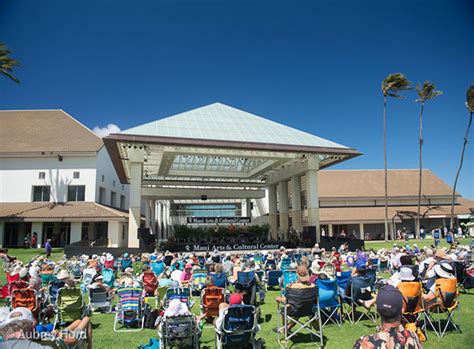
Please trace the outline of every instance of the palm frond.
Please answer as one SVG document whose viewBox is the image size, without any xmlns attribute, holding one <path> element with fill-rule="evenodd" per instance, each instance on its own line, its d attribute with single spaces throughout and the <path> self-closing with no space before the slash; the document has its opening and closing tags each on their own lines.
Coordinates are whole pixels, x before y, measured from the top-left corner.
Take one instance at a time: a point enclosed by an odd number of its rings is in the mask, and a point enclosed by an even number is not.
<svg viewBox="0 0 474 349">
<path fill-rule="evenodd" d="M 474 85 L 471 85 L 468 89 L 466 93 L 466 106 L 470 112 L 474 112 Z"/>
<path fill-rule="evenodd" d="M 13 73 L 14 68 L 19 66 L 21 65 L 20 61 L 10 57 L 11 51 L 5 44 L 0 42 L 0 74 L 5 76 L 17 83 L 20 83 L 19 79 L 14 76 Z"/>
<path fill-rule="evenodd" d="M 435 97 L 443 94 L 443 92 L 438 90 L 436 90 L 436 88 L 435 84 L 429 81 L 425 81 L 422 86 L 420 83 L 417 83 L 416 88 L 417 93 L 419 97 L 416 101 L 417 102 L 423 102 L 423 103 L 428 100 L 435 98 Z"/>
<path fill-rule="evenodd" d="M 396 73 L 394 74 L 389 74 L 382 82 L 382 86 L 381 86 L 384 96 L 388 96 L 398 98 L 400 99 L 403 98 L 399 93 L 403 91 L 412 89 L 412 82 L 406 78 L 404 74 L 400 73 Z"/>
</svg>

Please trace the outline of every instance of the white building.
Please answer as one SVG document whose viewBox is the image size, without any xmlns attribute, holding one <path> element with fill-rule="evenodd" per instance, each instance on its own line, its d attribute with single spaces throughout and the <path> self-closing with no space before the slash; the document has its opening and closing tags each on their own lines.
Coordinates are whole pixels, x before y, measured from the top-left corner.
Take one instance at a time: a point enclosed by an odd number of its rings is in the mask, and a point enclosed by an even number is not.
<svg viewBox="0 0 474 349">
<path fill-rule="evenodd" d="M 36 233 L 38 244 L 43 245 L 47 238 L 52 238 L 53 245 L 60 246 L 81 241 L 95 240 L 113 247 L 123 247 L 127 239 L 127 231 L 129 192 L 128 185 L 121 184 L 115 172 L 101 138 L 62 110 L 27 110 L 23 111 L 0 111 L 0 246 L 23 246 L 25 235 Z"/>
</svg>

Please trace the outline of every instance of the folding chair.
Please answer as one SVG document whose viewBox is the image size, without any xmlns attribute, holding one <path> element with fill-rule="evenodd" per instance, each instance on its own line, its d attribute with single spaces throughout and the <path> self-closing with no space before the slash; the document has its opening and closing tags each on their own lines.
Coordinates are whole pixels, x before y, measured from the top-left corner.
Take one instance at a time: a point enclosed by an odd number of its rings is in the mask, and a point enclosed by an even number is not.
<svg viewBox="0 0 474 349">
<path fill-rule="evenodd" d="M 342 327 L 342 307 L 338 297 L 337 284 L 336 280 L 324 280 L 318 279 L 316 284 L 317 284 L 319 290 L 318 301 L 318 306 L 321 312 L 321 315 L 325 317 L 324 321 L 322 324 L 323 328 L 329 321 Z"/>
<path fill-rule="evenodd" d="M 210 274 L 211 278 L 212 277 L 214 286 L 226 289 L 228 284 L 227 277 L 225 273 L 221 273 L 217 274 L 215 273 Z"/>
<path fill-rule="evenodd" d="M 460 326 L 455 323 L 453 317 L 458 307 L 459 303 L 458 297 L 459 295 L 456 278 L 441 278 L 436 280 L 435 288 L 436 290 L 436 303 L 431 307 L 425 307 L 425 313 L 424 311 L 426 322 L 430 326 L 439 338 L 442 338 L 451 324 L 457 332 L 461 333 Z M 441 316 L 445 316 L 445 323 L 443 328 Z M 436 321 L 435 316 L 439 319 Z M 437 321 L 437 326 L 434 325 Z"/>
<path fill-rule="evenodd" d="M 348 284 L 351 278 L 351 271 L 344 271 L 342 272 L 337 272 L 336 275 L 336 280 L 338 288 L 338 292 L 340 295 L 344 295 Z"/>
<path fill-rule="evenodd" d="M 278 270 L 269 270 L 267 273 L 267 280 L 266 284 L 267 288 L 279 287 L 280 283 L 280 278 L 282 277 L 283 273 L 282 271 Z"/>
<path fill-rule="evenodd" d="M 116 293 L 119 299 L 116 308 L 116 312 L 114 322 L 114 332 L 132 332 L 141 331 L 144 327 L 144 316 L 143 312 L 144 310 L 142 293 L 143 295 L 143 289 L 139 287 L 120 287 Z M 118 328 L 119 323 L 126 328 Z"/>
<path fill-rule="evenodd" d="M 19 307 L 23 307 L 27 308 L 36 316 L 39 307 L 37 298 L 36 291 L 30 288 L 24 288 L 22 289 L 16 289 L 12 291 L 11 307 L 14 309 Z"/>
<path fill-rule="evenodd" d="M 285 258 L 281 260 L 281 268 L 279 268 L 283 271 L 286 271 L 290 269 L 291 259 L 289 258 Z"/>
<path fill-rule="evenodd" d="M 256 280 L 254 270 L 249 272 L 237 272 L 237 280 L 235 284 L 235 290 L 243 294 L 243 300 L 244 304 L 251 305 L 256 305 Z"/>
<path fill-rule="evenodd" d="M 205 283 L 207 275 L 207 270 L 205 269 L 196 269 L 192 271 L 193 276 L 192 277 L 192 290 L 200 294 L 201 290 L 205 287 Z"/>
<path fill-rule="evenodd" d="M 400 282 L 397 287 L 403 295 L 404 309 L 402 316 L 404 320 L 408 323 L 415 323 L 420 320 L 422 314 L 424 310 L 422 304 L 422 286 L 421 282 Z"/>
<path fill-rule="evenodd" d="M 278 325 L 277 329 L 278 335 L 278 342 L 283 347 L 288 347 L 288 341 L 304 329 L 310 332 L 311 337 L 316 336 L 319 340 L 320 346 L 323 346 L 323 336 L 320 309 L 317 305 L 318 299 L 318 289 L 316 286 L 309 288 L 288 288 L 286 292 L 286 304 L 282 305 L 278 302 Z M 318 321 L 319 330 L 312 328 L 313 322 Z M 292 333 L 290 335 L 288 324 L 293 323 Z M 303 322 L 299 319 L 303 317 L 307 317 L 310 319 L 306 322 Z M 280 330 L 283 325 L 283 339 Z"/>
<path fill-rule="evenodd" d="M 96 271 L 94 268 L 87 268 L 83 270 L 82 278 L 82 282 L 81 287 L 84 293 L 86 292 L 87 288 L 92 282 L 93 279 L 97 272 Z"/>
<path fill-rule="evenodd" d="M 167 288 L 166 293 L 164 301 L 164 307 L 167 308 L 169 303 L 172 299 L 180 299 L 181 301 L 186 303 L 189 309 L 195 304 L 192 302 L 191 291 L 189 288 L 182 288 L 176 287 L 178 288 Z"/>
<path fill-rule="evenodd" d="M 59 289 L 58 292 L 56 304 L 57 310 L 56 317 L 53 326 L 55 330 L 59 324 L 60 327 L 67 323 L 70 323 L 74 321 L 82 318 L 85 307 L 85 301 L 82 293 L 80 288 L 66 286 Z"/>
<path fill-rule="evenodd" d="M 112 311 L 112 305 L 111 298 L 108 293 L 106 289 L 101 287 L 96 287 L 98 288 L 89 288 L 89 301 L 90 307 L 92 311 L 104 309 L 108 309 L 108 313 Z"/>
<path fill-rule="evenodd" d="M 184 347 L 199 348 L 199 330 L 197 322 L 193 315 L 178 315 L 180 316 L 166 317 L 162 320 L 158 334 L 161 340 L 160 348 L 166 348 L 177 347 L 182 348 Z"/>
<path fill-rule="evenodd" d="M 166 266 L 163 261 L 159 260 L 161 261 L 155 261 L 151 262 L 150 266 L 152 270 L 156 275 L 158 277 L 164 273 L 166 268 Z"/>
<path fill-rule="evenodd" d="M 107 268 L 103 268 L 101 272 L 101 274 L 103 278 L 103 283 L 109 286 L 109 287 L 113 287 L 114 285 L 115 277 L 115 273 L 113 269 Z"/>
<path fill-rule="evenodd" d="M 158 287 L 158 281 L 157 277 L 154 272 L 150 271 L 151 272 L 147 272 L 143 273 L 143 278 L 142 276 L 144 290 L 147 297 L 148 296 L 154 296 L 155 292 Z"/>
<path fill-rule="evenodd" d="M 282 294 L 285 294 L 287 287 L 291 284 L 297 281 L 298 279 L 297 273 L 294 271 L 285 271 L 283 272 L 282 287 Z"/>
<path fill-rule="evenodd" d="M 63 288 L 65 285 L 65 281 L 61 280 L 54 280 L 49 284 L 48 291 L 48 295 L 50 303 L 56 303 L 56 301 L 59 289 Z"/>
<path fill-rule="evenodd" d="M 367 276 L 356 276 L 352 278 L 351 285 L 351 293 L 350 297 L 344 296 L 342 298 L 344 303 L 348 304 L 349 310 L 347 314 L 349 319 L 352 324 L 356 324 L 365 316 L 375 323 L 377 319 L 376 318 L 377 316 L 375 311 L 372 311 L 373 306 L 367 308 L 361 304 L 361 301 L 365 301 L 369 300 L 373 298 L 372 292 L 374 288 L 373 281 L 372 277 L 365 275 Z M 361 311 L 357 317 L 357 311 L 361 310 Z"/>
<path fill-rule="evenodd" d="M 212 318 L 218 316 L 219 310 L 219 305 L 225 301 L 225 290 L 222 288 L 213 286 L 204 288 L 202 292 L 201 303 L 202 312 L 205 314 L 207 318 Z"/>
<path fill-rule="evenodd" d="M 216 339 L 216 346 L 218 349 L 229 348 L 247 348 L 250 346 L 255 349 L 255 338 L 257 331 L 257 312 L 255 307 L 251 305 L 230 305 L 224 312 L 224 316 L 221 328 L 215 328 Z"/>
</svg>

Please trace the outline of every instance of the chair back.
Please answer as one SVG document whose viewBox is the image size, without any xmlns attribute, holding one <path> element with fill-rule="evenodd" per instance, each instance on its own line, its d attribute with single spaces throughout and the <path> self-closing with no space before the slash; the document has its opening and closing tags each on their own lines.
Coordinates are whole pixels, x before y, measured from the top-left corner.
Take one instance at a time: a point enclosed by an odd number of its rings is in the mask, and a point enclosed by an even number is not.
<svg viewBox="0 0 474 349">
<path fill-rule="evenodd" d="M 168 288 L 166 292 L 166 307 L 172 299 L 180 299 L 180 301 L 185 303 L 189 306 L 191 303 L 191 290 L 188 288 Z"/>
<path fill-rule="evenodd" d="M 344 271 L 342 272 L 337 272 L 336 275 L 336 281 L 339 289 L 339 293 L 343 295 L 351 278 L 351 271 Z"/>
<path fill-rule="evenodd" d="M 289 258 L 285 258 L 281 260 L 281 270 L 284 271 L 288 270 L 290 269 L 291 259 Z"/>
<path fill-rule="evenodd" d="M 220 274 L 212 273 L 214 274 L 210 274 L 213 280 L 213 285 L 217 287 L 226 288 L 227 286 L 227 277 L 225 273 L 218 273 Z"/>
<path fill-rule="evenodd" d="M 243 289 L 252 287 L 255 283 L 255 272 L 253 271 L 245 272 L 239 271 L 237 274 L 237 283 L 241 285 Z"/>
<path fill-rule="evenodd" d="M 143 285 L 144 289 L 147 294 L 150 294 L 155 292 L 158 286 L 158 281 L 157 277 L 154 272 L 150 271 L 151 272 L 147 272 L 143 273 Z"/>
<path fill-rule="evenodd" d="M 84 307 L 84 300 L 80 288 L 66 286 L 58 290 L 57 301 L 57 305 L 60 312 L 60 317 L 63 322 L 71 322 L 76 320 L 81 319 L 83 307 Z"/>
<path fill-rule="evenodd" d="M 219 311 L 219 305 L 225 301 L 224 288 L 214 286 L 208 287 L 203 290 L 202 301 L 202 306 L 206 317 L 214 317 L 218 315 Z"/>
<path fill-rule="evenodd" d="M 166 296 L 167 291 L 169 287 L 167 286 L 159 286 L 158 289 L 158 301 L 160 302 L 164 300 Z"/>
<path fill-rule="evenodd" d="M 107 292 L 105 288 L 101 288 L 97 287 L 98 288 L 90 288 L 89 291 L 89 299 L 91 304 L 94 304 L 105 303 L 108 301 L 107 296 Z"/>
<path fill-rule="evenodd" d="M 318 299 L 318 286 L 313 287 L 299 288 L 288 288 L 285 295 L 287 304 L 292 308 L 291 312 L 294 317 L 312 316 L 314 312 L 313 306 L 317 303 Z"/>
<path fill-rule="evenodd" d="M 256 325 L 256 315 L 255 317 L 256 308 L 251 305 L 230 305 L 225 311 L 222 326 L 222 340 L 224 347 L 239 348 L 245 348 L 253 341 Z"/>
<path fill-rule="evenodd" d="M 7 272 L 6 274 L 7 282 L 7 283 L 11 284 L 9 283 L 15 282 L 20 280 L 20 275 L 18 275 L 20 274 L 12 275 L 11 274 Z M 48 274 L 51 276 L 51 273 Z"/>
<path fill-rule="evenodd" d="M 319 306 L 322 308 L 331 308 L 339 306 L 337 287 L 338 287 L 336 280 L 325 280 L 317 279 L 316 284 L 318 287 L 319 292 L 318 296 Z"/>
<path fill-rule="evenodd" d="M 115 277 L 115 273 L 113 269 L 105 268 L 103 268 L 101 272 L 103 279 L 103 283 L 111 287 L 114 285 Z"/>
<path fill-rule="evenodd" d="M 373 283 L 371 278 L 373 277 L 365 275 L 366 276 L 354 276 L 352 279 L 351 296 L 354 301 L 364 301 L 372 299 L 372 287 Z"/>
<path fill-rule="evenodd" d="M 38 306 L 36 293 L 33 289 L 29 288 L 22 289 L 16 289 L 12 291 L 12 297 L 11 304 L 12 308 L 24 307 L 29 309 L 32 313 L 36 312 Z"/>
<path fill-rule="evenodd" d="M 151 265 L 150 265 L 153 272 L 158 276 L 160 276 L 165 271 L 166 267 L 164 262 L 160 260 L 161 261 L 155 261 L 151 262 Z"/>
<path fill-rule="evenodd" d="M 297 281 L 298 279 L 297 273 L 293 271 L 284 271 L 283 274 L 283 290 L 286 290 L 288 286 Z"/>
<path fill-rule="evenodd" d="M 271 270 L 267 272 L 267 286 L 270 287 L 274 287 L 279 286 L 279 279 L 282 277 L 283 273 L 282 271 L 278 270 Z"/>
<path fill-rule="evenodd" d="M 14 281 L 10 283 L 9 284 L 9 289 L 10 295 L 11 295 L 13 291 L 18 290 L 25 289 L 29 287 L 29 285 L 26 281 L 22 280 L 17 280 L 19 281 Z"/>
<path fill-rule="evenodd" d="M 400 282 L 397 286 L 403 296 L 404 305 L 405 307 L 404 314 L 414 314 L 423 311 L 422 304 L 422 286 L 421 282 Z"/>
<path fill-rule="evenodd" d="M 87 268 L 83 270 L 83 272 L 82 283 L 86 286 L 91 284 L 93 278 L 96 274 L 97 273 L 95 269 L 93 268 Z"/>
<path fill-rule="evenodd" d="M 440 278 L 436 280 L 435 286 L 439 304 L 443 309 L 451 309 L 457 306 L 458 301 L 458 297 L 457 278 Z"/>
<path fill-rule="evenodd" d="M 50 283 L 48 290 L 50 301 L 54 303 L 56 301 L 59 289 L 63 288 L 65 285 L 65 281 L 61 280 L 55 280 Z"/>
<path fill-rule="evenodd" d="M 193 315 L 179 315 L 177 316 L 167 317 L 163 320 L 162 331 L 162 336 L 165 338 L 167 346 L 175 346 L 182 347 L 189 346 L 193 344 L 193 340 L 198 330 L 196 321 Z"/>
<path fill-rule="evenodd" d="M 207 270 L 205 269 L 195 269 L 192 271 L 193 279 L 193 286 L 198 289 L 202 289 L 205 285 L 207 274 Z"/>
</svg>

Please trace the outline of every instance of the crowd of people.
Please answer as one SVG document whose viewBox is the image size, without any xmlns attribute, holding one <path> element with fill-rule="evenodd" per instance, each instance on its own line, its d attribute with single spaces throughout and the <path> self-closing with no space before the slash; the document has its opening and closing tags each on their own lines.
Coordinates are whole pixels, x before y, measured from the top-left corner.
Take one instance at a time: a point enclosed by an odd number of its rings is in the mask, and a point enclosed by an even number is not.
<svg viewBox="0 0 474 349">
<path fill-rule="evenodd" d="M 225 316 L 235 307 L 248 305 L 254 308 L 257 319 L 260 313 L 259 304 L 264 302 L 267 290 L 274 286 L 281 291 L 276 300 L 280 307 L 286 307 L 289 315 L 298 317 L 298 303 L 291 299 L 289 290 L 304 290 L 307 294 L 316 293 L 321 303 L 324 298 L 336 296 L 322 287 L 325 282 L 335 281 L 339 304 L 355 302 L 355 306 L 369 310 L 375 308 L 382 320 L 376 334 L 360 338 L 354 345 L 355 348 L 422 348 L 421 341 L 426 339 L 426 322 L 420 326 L 419 318 L 413 319 L 403 315 L 407 307 L 403 284 L 417 282 L 421 285 L 422 310 L 427 311 L 439 304 L 439 280 L 455 280 L 455 284 L 467 288 L 472 287 L 471 246 L 454 244 L 449 248 L 440 248 L 436 244 L 421 247 L 407 243 L 394 243 L 391 249 L 349 251 L 347 243 L 326 251 L 317 244 L 310 251 L 297 249 L 289 250 L 283 247 L 274 251 L 257 251 L 250 253 L 239 253 L 216 251 L 204 253 L 158 253 L 131 255 L 125 253 L 117 258 L 110 254 L 76 256 L 53 261 L 43 255 L 37 256 L 27 263 L 23 263 L 8 255 L 7 251 L 0 251 L 9 283 L 2 288 L 2 296 L 10 303 L 0 313 L 0 333 L 3 339 L 2 347 L 13 348 L 21 347 L 40 348 L 41 344 L 35 343 L 35 333 L 48 333 L 49 339 L 58 340 L 72 346 L 77 344 L 79 333 L 86 333 L 90 345 L 92 336 L 91 321 L 88 316 L 91 310 L 105 310 L 100 306 L 96 309 L 91 306 L 95 291 L 103 291 L 109 301 L 125 288 L 138 289 L 145 304 L 152 304 L 146 299 L 151 298 L 156 300 L 151 310 L 142 313 L 144 323 L 162 333 L 167 320 L 180 316 L 189 316 L 196 325 L 197 339 L 204 323 L 212 324 L 218 333 L 222 333 Z M 55 321 L 56 305 L 62 288 L 78 288 L 82 294 L 90 298 L 91 304 L 79 318 L 67 322 Z M 37 303 L 34 307 L 15 306 L 13 284 L 23 282 L 23 286 L 34 291 Z M 224 290 L 216 303 L 205 301 L 206 290 Z M 356 297 L 353 289 L 365 278 L 371 286 Z M 202 308 L 200 315 L 194 315 L 192 294 L 199 297 Z M 127 323 L 125 313 L 116 316 L 118 324 L 141 327 L 139 322 Z M 290 322 L 284 327 L 278 326 L 273 330 L 281 335 L 289 332 L 295 324 Z M 345 313 L 329 315 L 339 321 L 352 315 Z M 105 311 L 120 313 L 119 305 L 114 308 L 111 301 Z M 184 301 L 180 295 L 189 288 L 189 297 Z M 260 327 L 256 324 L 251 329 L 255 337 Z M 177 290 L 174 295 L 168 290 Z M 320 330 L 321 324 L 314 326 Z M 346 282 L 341 281 L 345 274 Z"/>
</svg>

